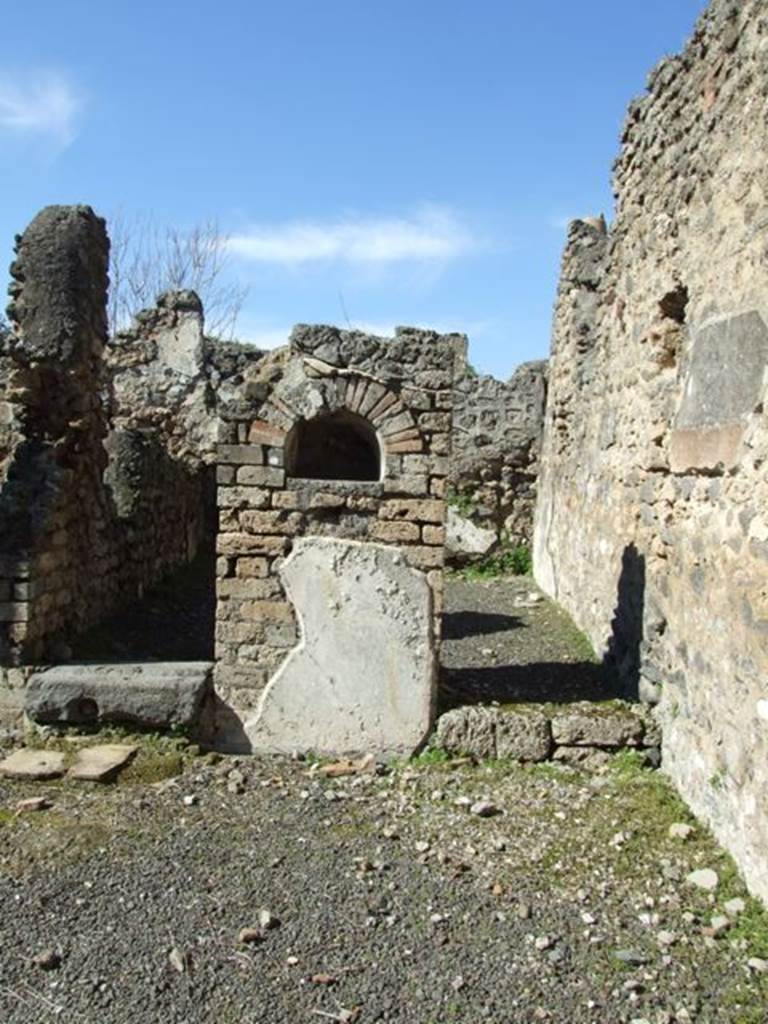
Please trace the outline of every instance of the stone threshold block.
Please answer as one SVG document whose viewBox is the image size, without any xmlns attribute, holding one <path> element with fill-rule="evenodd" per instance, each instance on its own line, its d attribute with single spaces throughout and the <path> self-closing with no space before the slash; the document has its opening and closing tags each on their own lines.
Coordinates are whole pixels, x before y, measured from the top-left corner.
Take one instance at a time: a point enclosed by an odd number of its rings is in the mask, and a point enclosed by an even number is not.
<svg viewBox="0 0 768 1024">
<path fill-rule="evenodd" d="M 72 664 L 53 667 L 31 675 L 25 694 L 25 711 L 28 717 L 41 724 L 64 723 L 78 725 L 101 723 L 123 723 L 151 728 L 191 727 L 196 723 L 204 700 L 211 687 L 212 664 L 205 662 L 154 663 Z"/>
<path fill-rule="evenodd" d="M 436 744 L 450 753 L 468 754 L 481 759 L 511 759 L 531 762 L 550 760 L 595 764 L 601 761 L 597 752 L 614 752 L 621 749 L 646 749 L 659 747 L 661 740 L 658 724 L 644 705 L 627 705 L 619 701 L 600 703 L 580 702 L 570 705 L 555 705 L 527 703 L 514 707 L 462 706 L 446 712 L 437 720 Z"/>
</svg>

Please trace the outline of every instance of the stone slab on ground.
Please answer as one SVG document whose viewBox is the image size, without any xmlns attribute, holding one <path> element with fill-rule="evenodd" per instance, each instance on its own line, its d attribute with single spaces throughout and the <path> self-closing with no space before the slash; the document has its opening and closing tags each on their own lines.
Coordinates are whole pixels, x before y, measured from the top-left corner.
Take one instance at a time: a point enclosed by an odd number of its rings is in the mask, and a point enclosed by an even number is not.
<svg viewBox="0 0 768 1024">
<path fill-rule="evenodd" d="M 194 725 L 210 685 L 212 664 L 205 662 L 172 663 L 148 662 L 117 664 L 68 664 L 47 669 L 31 676 L 25 694 L 25 711 L 30 718 L 39 723 L 91 724 L 97 722 L 124 722 L 152 728 L 187 727 Z"/>
<path fill-rule="evenodd" d="M 401 552 L 392 547 L 321 537 L 299 538 L 279 572 L 301 623 L 301 639 L 269 682 L 254 716 L 244 726 L 254 750 L 273 752 L 309 751 L 331 754 L 373 753 L 377 756 L 410 754 L 422 743 L 431 725 L 437 662 L 432 636 L 432 596 L 424 575 L 408 567 Z"/>
<path fill-rule="evenodd" d="M 23 748 L 14 752 L 0 762 L 0 774 L 12 778 L 28 780 L 45 780 L 59 777 L 64 774 L 65 766 L 65 755 L 61 752 L 27 748 Z"/>
<path fill-rule="evenodd" d="M 74 763 L 67 773 L 70 778 L 87 781 L 110 781 L 134 756 L 138 748 L 132 745 L 107 744 L 84 748 L 80 750 Z"/>
</svg>

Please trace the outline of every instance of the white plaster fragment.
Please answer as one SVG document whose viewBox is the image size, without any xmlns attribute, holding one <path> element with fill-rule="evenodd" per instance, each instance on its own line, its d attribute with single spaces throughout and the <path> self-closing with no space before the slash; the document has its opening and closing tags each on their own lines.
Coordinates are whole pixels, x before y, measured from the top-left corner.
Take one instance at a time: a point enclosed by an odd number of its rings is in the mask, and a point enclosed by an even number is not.
<svg viewBox="0 0 768 1024">
<path fill-rule="evenodd" d="M 404 565 L 396 548 L 329 538 L 299 538 L 279 571 L 300 623 L 301 640 L 265 688 L 255 715 L 244 727 L 254 750 L 285 753 L 300 750 L 336 755 L 366 752 L 381 755 L 411 754 L 425 738 L 431 725 L 435 674 L 431 594 L 424 575 Z"/>
</svg>

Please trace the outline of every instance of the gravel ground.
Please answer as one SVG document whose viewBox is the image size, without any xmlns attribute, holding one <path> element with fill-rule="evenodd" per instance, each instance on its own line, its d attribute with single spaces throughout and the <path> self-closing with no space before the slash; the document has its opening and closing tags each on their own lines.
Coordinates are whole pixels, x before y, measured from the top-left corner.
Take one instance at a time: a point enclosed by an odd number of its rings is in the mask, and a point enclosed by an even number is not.
<svg viewBox="0 0 768 1024">
<path fill-rule="evenodd" d="M 454 575 L 447 580 L 442 649 L 441 705 L 444 709 L 461 704 L 496 701 L 500 703 L 602 700 L 617 696 L 610 674 L 597 662 L 586 638 L 577 631 L 567 614 L 543 596 L 531 579 L 524 577 L 510 577 L 485 581 L 468 581 Z"/>
<path fill-rule="evenodd" d="M 429 756 L 389 772 L 329 780 L 308 763 L 251 759 L 210 764 L 203 758 L 190 759 L 181 777 L 153 784 L 140 777 L 162 765 L 163 755 L 144 751 L 120 783 L 108 787 L 0 782 L 0 897 L 4 911 L 0 925 L 0 1021 L 11 1022 L 201 1022 L 394 1021 L 412 1024 L 578 1022 L 765 1022 L 768 982 L 751 958 L 768 956 L 766 918 L 745 893 L 730 863 L 700 827 L 686 840 L 669 838 L 668 825 L 690 819 L 659 775 L 623 762 L 606 774 L 584 775 L 568 769 L 428 763 Z M 710 919 L 736 896 L 745 902 L 729 930 L 713 938 Z M 685 882 L 693 868 L 713 868 L 720 878 L 714 895 Z M 12 815 L 19 798 L 43 794 L 51 798 L 51 810 Z M 258 934 L 262 909 L 280 922 Z M 499 812 L 482 818 L 471 810 L 480 800 Z M 242 928 L 255 928 L 259 942 L 239 942 Z M 34 960 L 45 953 L 56 966 L 46 970 Z"/>
<path fill-rule="evenodd" d="M 555 1024 L 764 1024 L 768 1019 L 768 917 L 744 890 L 730 860 L 692 819 L 660 774 L 640 768 L 630 753 L 599 774 L 587 774 L 562 766 L 476 765 L 428 751 L 415 761 L 333 780 L 319 763 L 204 757 L 170 739 L 143 738 L 138 756 L 116 785 L 0 782 L 0 1023 L 43 1022 L 271 1024 L 319 1021 L 449 1024 L 548 1022 Z M 536 594 L 528 579 L 476 584 L 454 579 L 448 584 L 443 703 L 484 700 L 563 699 L 610 695 L 607 682 L 567 618 Z M 131 644 L 146 647 L 154 612 L 132 618 Z M 697 869 L 715 870 L 718 884 L 711 893 L 686 880 Z M 49 809 L 15 813 L 19 799 L 46 795 Z M 669 835 L 670 826 L 688 823 L 694 829 L 686 839 Z"/>
</svg>

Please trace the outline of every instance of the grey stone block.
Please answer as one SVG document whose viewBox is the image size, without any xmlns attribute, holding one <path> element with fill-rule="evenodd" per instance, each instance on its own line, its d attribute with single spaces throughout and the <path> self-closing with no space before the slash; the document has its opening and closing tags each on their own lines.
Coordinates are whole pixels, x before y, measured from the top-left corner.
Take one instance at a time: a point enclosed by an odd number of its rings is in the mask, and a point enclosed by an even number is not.
<svg viewBox="0 0 768 1024">
<path fill-rule="evenodd" d="M 552 717 L 552 732 L 555 743 L 566 746 L 588 746 L 613 748 L 639 745 L 643 737 L 645 726 L 640 717 L 621 707 L 590 706 L 582 704 L 571 711 Z"/>
<path fill-rule="evenodd" d="M 543 761 L 548 759 L 552 748 L 552 734 L 549 720 L 543 713 L 532 711 L 520 711 L 509 710 L 497 712 L 496 737 L 496 757 L 524 761 Z"/>
<path fill-rule="evenodd" d="M 195 723 L 205 696 L 210 686 L 212 665 L 204 662 L 156 663 L 58 666 L 31 675 L 25 694 L 25 711 L 29 718 L 39 723 L 57 723 L 86 724 L 96 722 L 123 722 L 151 728 L 188 727 Z"/>
<path fill-rule="evenodd" d="M 437 724 L 436 737 L 437 744 L 447 752 L 459 754 L 468 754 L 481 759 L 496 757 L 496 729 L 497 715 L 495 709 L 478 706 L 458 707 L 440 716 Z"/>
</svg>

